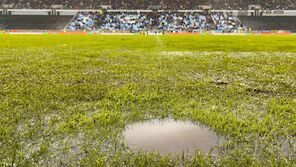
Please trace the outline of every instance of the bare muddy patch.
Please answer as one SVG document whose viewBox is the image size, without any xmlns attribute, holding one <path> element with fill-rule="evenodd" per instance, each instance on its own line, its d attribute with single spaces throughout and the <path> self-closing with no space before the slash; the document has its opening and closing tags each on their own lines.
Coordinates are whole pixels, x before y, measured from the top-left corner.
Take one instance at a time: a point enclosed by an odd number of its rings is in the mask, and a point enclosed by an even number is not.
<svg viewBox="0 0 296 167">
<path fill-rule="evenodd" d="M 188 121 L 178 121 L 170 119 L 166 120 L 154 120 L 132 124 L 127 127 L 123 134 L 127 144 L 131 148 L 139 151 L 158 152 L 163 155 L 174 154 L 180 154 L 185 153 L 191 154 L 197 151 L 202 151 L 205 153 L 209 153 L 214 147 L 219 145 L 222 140 L 218 135 L 209 129 L 198 125 Z"/>
</svg>

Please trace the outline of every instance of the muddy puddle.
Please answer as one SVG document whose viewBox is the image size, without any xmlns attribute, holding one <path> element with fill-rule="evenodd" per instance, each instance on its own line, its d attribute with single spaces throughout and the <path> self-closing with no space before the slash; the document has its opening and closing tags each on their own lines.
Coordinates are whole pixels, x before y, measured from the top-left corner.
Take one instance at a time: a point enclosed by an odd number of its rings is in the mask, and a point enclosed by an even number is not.
<svg viewBox="0 0 296 167">
<path fill-rule="evenodd" d="M 174 154 L 192 154 L 197 150 L 202 151 L 205 153 L 209 153 L 213 147 L 217 146 L 223 140 L 218 135 L 209 129 L 198 125 L 188 121 L 178 121 L 170 119 L 165 120 L 154 120 L 143 122 L 137 123 L 127 126 L 123 134 L 127 145 L 131 148 L 141 151 L 158 152 L 163 155 Z"/>
</svg>

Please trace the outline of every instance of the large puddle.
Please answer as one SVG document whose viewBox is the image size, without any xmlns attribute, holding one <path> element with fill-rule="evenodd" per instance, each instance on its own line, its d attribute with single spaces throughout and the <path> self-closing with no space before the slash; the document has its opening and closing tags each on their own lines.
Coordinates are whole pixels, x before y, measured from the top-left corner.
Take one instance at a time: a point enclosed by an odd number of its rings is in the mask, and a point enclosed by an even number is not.
<svg viewBox="0 0 296 167">
<path fill-rule="evenodd" d="M 141 151 L 158 152 L 163 155 L 174 154 L 188 153 L 189 154 L 193 153 L 197 150 L 203 151 L 205 153 L 209 153 L 213 147 L 217 146 L 221 138 L 217 136 L 217 134 L 207 128 L 201 127 L 191 122 L 187 121 L 178 121 L 170 119 L 165 120 L 155 120 L 133 124 L 128 126 L 124 132 L 123 136 L 124 135 L 127 145 L 132 148 Z"/>
</svg>

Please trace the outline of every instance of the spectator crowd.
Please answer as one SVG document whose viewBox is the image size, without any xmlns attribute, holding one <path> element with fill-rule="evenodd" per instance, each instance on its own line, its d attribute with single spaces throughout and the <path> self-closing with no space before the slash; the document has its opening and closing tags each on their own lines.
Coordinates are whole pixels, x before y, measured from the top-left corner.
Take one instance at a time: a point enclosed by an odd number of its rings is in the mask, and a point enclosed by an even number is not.
<svg viewBox="0 0 296 167">
<path fill-rule="evenodd" d="M 238 19 L 230 13 L 212 13 L 214 14 L 196 13 L 179 12 L 171 13 L 130 13 L 126 12 L 118 13 L 107 13 L 102 16 L 100 14 L 89 12 L 91 13 L 79 13 L 73 21 L 68 25 L 67 30 L 72 31 L 82 30 L 112 32 L 116 31 L 135 32 L 145 32 L 149 31 L 168 32 L 194 32 L 209 31 L 226 32 L 230 32 L 239 31 L 244 29 Z"/>
<path fill-rule="evenodd" d="M 93 31 L 97 29 L 98 29 L 98 24 L 100 16 L 98 13 L 88 12 L 79 12 L 76 17 L 70 23 L 67 27 L 67 30 L 72 31 L 85 30 L 89 31 Z"/>
<path fill-rule="evenodd" d="M 237 18 L 235 17 L 230 13 L 215 13 L 211 15 L 213 21 L 215 26 L 215 30 L 218 32 L 226 32 L 239 31 L 245 29 L 241 24 Z"/>
<path fill-rule="evenodd" d="M 207 22 L 207 20 L 206 16 L 198 13 L 163 13 L 165 14 L 161 14 L 158 18 L 158 29 L 164 31 L 174 32 L 187 31 L 197 32 L 205 29 L 209 29 L 211 28 L 211 24 Z"/>
<path fill-rule="evenodd" d="M 151 29 L 152 29 L 153 24 L 154 20 L 151 16 L 151 15 L 143 13 L 107 13 L 104 20 L 102 25 L 101 25 L 100 29 L 106 31 L 117 31 L 115 30 L 124 31 L 136 32 L 143 31 L 147 31 Z"/>
</svg>

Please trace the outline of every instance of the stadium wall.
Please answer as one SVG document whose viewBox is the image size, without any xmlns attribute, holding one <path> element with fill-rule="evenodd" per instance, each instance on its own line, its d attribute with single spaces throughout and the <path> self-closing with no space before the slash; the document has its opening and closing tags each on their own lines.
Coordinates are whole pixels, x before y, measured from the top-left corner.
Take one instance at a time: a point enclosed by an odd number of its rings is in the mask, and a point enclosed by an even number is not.
<svg viewBox="0 0 296 167">
<path fill-rule="evenodd" d="M 90 11 L 102 13 L 102 10 L 68 10 L 64 10 L 46 9 L 7 9 L 5 13 L 4 10 L 5 9 L 0 9 L 0 14 L 3 15 L 54 15 L 69 16 L 73 16 L 77 14 L 79 12 L 92 12 Z"/>
<path fill-rule="evenodd" d="M 264 10 L 266 11 L 262 11 L 262 16 L 296 16 L 296 10 Z"/>
<path fill-rule="evenodd" d="M 28 9 L 7 9 L 7 14 L 10 15 L 51 15 L 52 11 L 53 10 L 47 9 L 33 9 L 35 10 L 31 9 L 27 10 Z"/>
<path fill-rule="evenodd" d="M 0 15 L 56 15 L 69 16 L 73 16 L 77 14 L 79 12 L 98 12 L 102 13 L 102 10 L 99 9 L 95 10 L 75 10 L 55 9 L 4 9 L 0 9 Z M 254 16 L 258 15 L 265 16 L 296 16 L 296 10 L 211 10 L 211 12 L 222 12 L 233 13 L 234 16 Z M 149 13 L 154 11 L 152 10 L 107 10 L 107 12 L 117 12 L 142 13 Z M 189 13 L 204 12 L 201 10 L 159 10 L 156 12 L 191 12 Z"/>
</svg>

